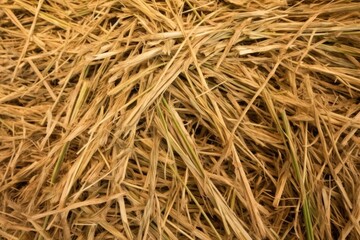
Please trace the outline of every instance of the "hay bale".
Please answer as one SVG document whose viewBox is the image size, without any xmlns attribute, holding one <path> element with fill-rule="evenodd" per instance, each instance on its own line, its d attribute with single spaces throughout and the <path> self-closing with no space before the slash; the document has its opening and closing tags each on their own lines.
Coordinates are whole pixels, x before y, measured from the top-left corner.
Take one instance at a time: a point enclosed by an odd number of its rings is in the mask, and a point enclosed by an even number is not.
<svg viewBox="0 0 360 240">
<path fill-rule="evenodd" d="M 195 0 L 51 1 L 3 0 L 0 5 L 0 236 L 4 239 L 306 239 L 360 239 L 360 189 L 357 184 L 360 180 L 360 3 L 356 1 L 279 1 L 232 0 L 224 1 Z"/>
</svg>

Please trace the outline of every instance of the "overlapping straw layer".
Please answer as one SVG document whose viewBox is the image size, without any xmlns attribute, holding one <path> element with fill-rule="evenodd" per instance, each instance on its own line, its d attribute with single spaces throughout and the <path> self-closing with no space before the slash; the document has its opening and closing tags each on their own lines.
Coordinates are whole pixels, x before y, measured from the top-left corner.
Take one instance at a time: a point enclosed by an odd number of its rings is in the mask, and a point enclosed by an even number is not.
<svg viewBox="0 0 360 240">
<path fill-rule="evenodd" d="M 314 1 L 258 0 L 183 0 L 59 1 L 1 0 L 0 5 L 0 235 L 2 239 L 330 239 L 360 239 L 360 18 L 360 3 L 354 0 Z"/>
</svg>

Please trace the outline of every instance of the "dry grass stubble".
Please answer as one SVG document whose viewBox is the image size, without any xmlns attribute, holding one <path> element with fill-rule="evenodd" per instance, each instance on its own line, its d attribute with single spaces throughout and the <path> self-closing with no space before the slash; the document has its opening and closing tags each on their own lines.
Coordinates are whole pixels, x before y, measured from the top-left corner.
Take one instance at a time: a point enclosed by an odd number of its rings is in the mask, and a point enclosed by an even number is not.
<svg viewBox="0 0 360 240">
<path fill-rule="evenodd" d="M 356 1 L 241 1 L 178 0 L 72 1 L 46 1 L 2 0 L 0 7 L 0 237 L 6 239 L 305 239 L 360 239 L 360 104 L 360 3 Z"/>
</svg>

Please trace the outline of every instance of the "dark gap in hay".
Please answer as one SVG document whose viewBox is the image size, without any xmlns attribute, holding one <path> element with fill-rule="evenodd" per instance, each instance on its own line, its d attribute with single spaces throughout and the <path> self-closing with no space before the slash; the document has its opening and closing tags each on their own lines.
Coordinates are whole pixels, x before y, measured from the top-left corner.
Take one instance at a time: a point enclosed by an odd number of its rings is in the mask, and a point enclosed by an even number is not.
<svg viewBox="0 0 360 240">
<path fill-rule="evenodd" d="M 112 200 L 110 204 L 108 204 L 109 211 L 113 212 L 112 213 L 112 214 L 111 218 L 118 217 L 118 215 L 120 215 L 119 209 L 120 209 L 118 201 L 114 200 Z"/>
<path fill-rule="evenodd" d="M 91 79 L 93 75 L 94 76 L 95 76 L 97 71 L 100 66 L 99 64 L 90 64 L 92 65 L 88 65 L 85 77 L 85 79 Z"/>
<path fill-rule="evenodd" d="M 131 48 L 121 53 L 122 57 L 122 58 L 126 59 L 132 54 L 134 50 Z"/>
<path fill-rule="evenodd" d="M 26 188 L 28 186 L 29 182 L 27 181 L 20 181 L 15 184 L 14 185 L 14 189 L 16 189 L 16 192 L 21 192 L 21 190 Z"/>
<path fill-rule="evenodd" d="M 289 208 L 289 212 L 287 214 L 286 219 L 285 217 L 284 222 L 286 222 L 290 224 L 294 222 L 296 213 L 296 209 L 295 211 L 294 207 L 285 206 L 283 207 Z M 294 233 L 295 230 L 292 228 L 291 232 Z M 291 201 L 295 204 L 297 203 L 295 201 Z"/>
<path fill-rule="evenodd" d="M 207 135 L 208 131 L 202 124 L 201 126 L 198 122 L 191 125 L 191 130 L 189 132 L 190 134 L 194 134 L 197 137 L 201 137 L 201 138 Z"/>
<path fill-rule="evenodd" d="M 161 186 L 156 188 L 156 191 L 163 194 L 167 193 L 171 190 L 170 187 L 171 186 L 167 186 L 163 185 Z"/>
<path fill-rule="evenodd" d="M 164 16 L 167 15 L 168 9 L 167 8 L 157 7 L 158 12 L 164 15 Z"/>
<path fill-rule="evenodd" d="M 319 76 L 321 80 L 326 82 L 329 83 L 330 83 L 334 86 L 341 86 L 339 85 L 343 86 L 343 83 L 340 82 L 337 77 L 336 77 L 332 75 L 328 75 L 322 74 L 323 75 L 319 75 Z M 337 89 L 339 89 L 338 87 Z"/>
<path fill-rule="evenodd" d="M 257 124 L 258 124 L 262 123 L 262 119 L 259 115 L 258 113 L 251 109 L 247 112 L 248 119 L 249 117 L 250 122 Z"/>
<path fill-rule="evenodd" d="M 12 99 L 14 100 L 7 101 L 7 104 L 16 106 L 23 107 L 25 106 L 23 102 L 27 102 L 26 101 L 22 101 L 22 99 L 20 98 L 16 98 L 18 99 Z"/>
<path fill-rule="evenodd" d="M 316 137 L 317 137 L 319 133 L 318 130 L 318 128 L 316 126 L 312 125 L 308 125 L 308 129 L 307 129 L 310 134 L 312 134 L 309 136 Z"/>
<path fill-rule="evenodd" d="M 118 86 L 119 83 L 120 85 L 121 79 L 122 78 L 118 78 L 114 81 L 114 85 L 115 87 Z"/>
<path fill-rule="evenodd" d="M 132 99 L 133 97 L 139 93 L 140 84 L 136 84 L 131 90 L 129 96 L 128 94 L 128 99 L 127 99 L 128 101 Z"/>
<path fill-rule="evenodd" d="M 174 41 L 174 45 L 178 45 L 183 43 L 185 39 L 182 37 L 180 38 L 175 38 Z"/>
<path fill-rule="evenodd" d="M 239 106 L 244 108 L 249 104 L 245 101 L 243 100 L 239 100 L 236 102 L 240 105 Z"/>
<path fill-rule="evenodd" d="M 58 87 L 59 85 L 60 80 L 57 78 L 53 79 L 47 81 L 50 85 L 52 87 Z"/>
<path fill-rule="evenodd" d="M 104 233 L 108 232 L 99 224 L 96 225 L 96 230 L 94 235 L 99 238 L 104 239 L 106 239 L 103 233 Z"/>
<path fill-rule="evenodd" d="M 209 88 L 211 88 L 215 86 L 219 83 L 219 80 L 215 77 L 209 76 L 211 77 L 207 77 L 206 80 L 208 84 Z"/>
<path fill-rule="evenodd" d="M 80 195 L 79 200 L 81 200 L 83 201 L 89 198 L 89 192 L 87 191 L 85 191 Z"/>
<path fill-rule="evenodd" d="M 72 74 L 71 78 L 70 78 L 68 83 L 70 87 L 73 87 L 78 83 L 80 74 L 78 73 L 73 75 Z M 52 71 L 53 71 L 53 69 L 49 70 Z"/>
<path fill-rule="evenodd" d="M 77 153 L 80 149 L 82 147 L 81 145 L 82 139 L 81 139 L 78 137 L 74 139 L 71 143 L 69 147 L 69 152 L 68 150 L 69 157 L 72 157 L 70 158 L 75 159 L 77 157 Z"/>
<path fill-rule="evenodd" d="M 296 112 L 293 110 L 289 108 L 286 108 L 285 111 L 288 117 L 290 117 L 295 116 Z M 298 122 L 297 124 L 294 120 L 294 122 L 291 122 L 290 125 L 292 128 L 295 133 L 298 128 Z"/>
<path fill-rule="evenodd" d="M 188 2 L 185 1 L 182 6 L 183 6 L 183 10 L 182 15 L 184 16 L 193 15 L 191 14 L 192 12 L 193 6 L 189 6 Z"/>
<path fill-rule="evenodd" d="M 355 98 L 355 104 L 360 104 L 360 95 L 359 97 Z"/>
<path fill-rule="evenodd" d="M 128 173 L 127 171 L 127 175 L 129 178 L 134 177 L 134 178 L 138 176 L 140 181 L 142 178 L 141 176 L 143 175 L 139 168 L 138 167 L 136 160 L 132 158 L 130 158 L 128 162 L 128 165 L 132 167 L 131 170 L 130 169 Z"/>
<path fill-rule="evenodd" d="M 334 239 L 338 239 L 340 238 L 341 230 L 336 223 L 332 222 L 331 223 L 331 234 L 333 238 Z"/>
<path fill-rule="evenodd" d="M 178 74 L 178 79 L 183 82 L 186 83 L 188 82 L 187 76 L 182 72 L 180 72 L 179 76 Z"/>
<path fill-rule="evenodd" d="M 133 205 L 131 201 L 126 197 L 124 197 L 124 202 L 125 206 L 132 206 Z"/>
<path fill-rule="evenodd" d="M 170 146 L 169 146 L 167 141 L 166 139 L 162 137 L 160 141 L 160 148 L 165 150 L 165 152 L 168 152 L 170 150 Z"/>
<path fill-rule="evenodd" d="M 39 47 L 36 47 L 28 51 L 31 51 L 31 55 L 34 56 L 39 54 L 43 54 L 44 52 L 44 50 L 43 49 Z M 32 68 L 31 71 L 33 70 Z"/>
<path fill-rule="evenodd" d="M 207 138 L 206 144 L 212 145 L 217 147 L 221 147 L 222 145 L 221 140 L 219 138 L 212 134 L 208 134 L 210 135 L 207 135 L 206 140 Z"/>
<path fill-rule="evenodd" d="M 88 104 L 92 104 L 92 102 L 94 99 L 96 95 L 95 91 L 90 90 L 86 99 L 85 98 L 85 103 Z"/>
<path fill-rule="evenodd" d="M 23 233 L 22 237 L 25 239 L 35 239 L 36 233 L 35 231 L 28 231 L 27 233 Z"/>
<path fill-rule="evenodd" d="M 71 226 L 73 222 L 73 220 L 75 216 L 71 210 L 67 215 L 66 217 L 67 221 L 69 224 L 69 226 Z"/>
<path fill-rule="evenodd" d="M 74 236 L 73 239 L 79 239 L 84 238 L 85 234 L 83 233 L 88 231 L 87 230 L 85 226 L 74 225 L 76 226 L 71 226 L 71 230 L 72 228 L 74 232 Z"/>
<path fill-rule="evenodd" d="M 224 87 L 220 85 L 220 87 L 218 84 L 214 90 L 215 93 L 217 97 L 225 99 L 229 102 L 231 102 L 228 99 L 227 95 L 228 93 L 227 94 L 228 89 L 225 88 L 227 87 Z"/>
<path fill-rule="evenodd" d="M 110 28 L 116 24 L 119 20 L 119 18 L 115 16 L 111 17 L 111 18 L 106 20 L 107 22 L 110 26 L 109 25 Z M 126 37 L 125 35 L 124 37 Z"/>
<path fill-rule="evenodd" d="M 129 101 L 133 100 L 131 99 L 138 95 L 139 91 L 139 86 L 141 85 L 137 84 L 132 88 L 132 89 L 129 94 L 127 100 L 128 98 L 128 102 Z M 128 106 L 126 109 L 128 111 L 132 109 L 136 106 L 138 101 L 135 101 L 133 102 L 129 105 Z M 141 118 L 143 119 L 140 119 L 139 123 L 140 125 L 146 121 L 145 118 Z"/>
<path fill-rule="evenodd" d="M 281 85 L 279 84 L 279 80 L 275 80 L 273 81 L 269 80 L 271 81 L 271 85 L 274 89 L 279 91 L 280 89 L 281 91 Z"/>
<path fill-rule="evenodd" d="M 250 46 L 254 44 L 258 44 L 260 40 L 247 38 L 243 40 L 239 43 L 238 42 L 238 46 Z M 248 55 L 247 56 L 247 57 L 251 57 L 252 55 L 250 54 Z"/>
<path fill-rule="evenodd" d="M 188 168 L 184 165 L 184 161 L 177 152 L 174 151 L 173 155 L 175 156 L 174 158 L 177 171 L 184 173 L 187 169 Z"/>
<path fill-rule="evenodd" d="M 104 113 L 108 113 L 109 112 L 111 100 L 109 96 L 107 96 L 103 102 L 103 111 Z M 94 92 L 94 97 L 96 96 Z"/>
</svg>

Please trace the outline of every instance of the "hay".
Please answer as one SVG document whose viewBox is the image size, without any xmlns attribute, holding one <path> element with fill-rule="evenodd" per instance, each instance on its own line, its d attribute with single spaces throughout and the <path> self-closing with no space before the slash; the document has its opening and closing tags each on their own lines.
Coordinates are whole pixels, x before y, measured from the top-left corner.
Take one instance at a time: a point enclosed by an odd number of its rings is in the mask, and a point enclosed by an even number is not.
<svg viewBox="0 0 360 240">
<path fill-rule="evenodd" d="M 353 0 L 316 1 L 268 0 L 230 0 L 226 1 L 194 0 L 51 1 L 3 0 L 0 5 L 0 236 L 4 239 L 303 239 L 360 239 L 360 78 L 360 2 Z"/>
</svg>

